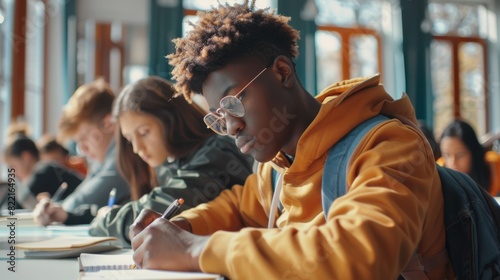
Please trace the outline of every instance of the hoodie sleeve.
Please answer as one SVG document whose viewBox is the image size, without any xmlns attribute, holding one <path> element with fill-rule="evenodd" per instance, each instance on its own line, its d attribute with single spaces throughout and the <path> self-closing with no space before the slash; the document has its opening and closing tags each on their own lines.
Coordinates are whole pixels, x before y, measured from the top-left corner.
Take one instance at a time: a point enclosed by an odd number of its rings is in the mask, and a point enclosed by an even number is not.
<svg viewBox="0 0 500 280">
<path fill-rule="evenodd" d="M 181 213 L 178 217 L 184 218 L 188 220 L 191 226 L 193 233 L 200 235 L 208 235 L 220 230 L 233 231 L 237 231 L 245 227 L 264 227 L 267 225 L 268 215 L 261 204 L 265 203 L 262 197 L 270 197 L 270 188 L 262 189 L 258 186 L 262 183 L 258 174 L 252 174 L 246 180 L 244 186 L 238 185 L 233 186 L 231 190 L 226 190 L 218 197 L 208 203 L 200 205 L 197 207 Z"/>
<path fill-rule="evenodd" d="M 200 258 L 201 269 L 205 272 L 222 274 L 232 279 L 396 279 L 410 258 L 422 237 L 423 223 L 433 223 L 437 230 L 443 227 L 437 209 L 442 209 L 442 199 L 430 202 L 431 193 L 437 197 L 441 190 L 433 158 L 427 147 L 422 147 L 423 139 L 416 131 L 391 122 L 369 133 L 360 144 L 356 159 L 350 166 L 347 181 L 350 186 L 348 193 L 334 202 L 328 212 L 328 219 L 326 223 L 322 212 L 308 224 L 295 224 L 286 226 L 280 229 L 265 229 L 247 228 L 238 232 L 218 231 L 211 236 Z M 425 220 L 428 213 L 438 218 Z M 255 188 L 249 184 L 244 189 Z"/>
</svg>

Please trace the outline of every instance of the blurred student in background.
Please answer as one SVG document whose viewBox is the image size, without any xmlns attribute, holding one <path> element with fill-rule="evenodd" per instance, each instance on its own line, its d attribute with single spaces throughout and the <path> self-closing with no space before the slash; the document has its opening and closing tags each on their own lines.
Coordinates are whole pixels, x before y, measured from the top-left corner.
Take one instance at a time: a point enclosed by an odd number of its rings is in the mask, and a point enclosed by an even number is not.
<svg viewBox="0 0 500 280">
<path fill-rule="evenodd" d="M 56 140 L 56 138 L 48 134 L 46 134 L 40 138 L 37 142 L 38 147 L 40 152 L 40 159 L 47 161 L 55 161 L 85 176 L 87 173 L 87 165 L 85 160 L 83 157 L 70 155 L 69 150 Z"/>
<path fill-rule="evenodd" d="M 497 153 L 491 151 L 487 152 L 479 142 L 476 134 L 473 128 L 466 122 L 462 120 L 455 120 L 448 125 L 444 130 L 440 138 L 440 149 L 443 157 L 438 160 L 438 163 L 450 168 L 467 174 L 481 186 L 487 190 L 494 196 L 499 195 L 500 189 L 500 181 L 497 173 L 500 165 L 500 159 Z"/>
<path fill-rule="evenodd" d="M 48 221 L 54 221 L 69 224 L 89 223 L 92 219 L 82 220 L 80 213 L 89 211 L 95 215 L 100 207 L 107 205 L 110 192 L 114 187 L 116 191 L 116 204 L 126 203 L 130 197 L 130 189 L 126 182 L 117 170 L 115 140 L 114 142 L 115 126 L 111 119 L 111 109 L 115 96 L 111 89 L 102 79 L 80 86 L 75 92 L 64 107 L 58 128 L 59 137 L 64 141 L 70 139 L 76 142 L 77 146 L 82 153 L 92 163 L 85 179 L 74 192 L 70 195 L 59 205 L 45 199 L 40 202 L 34 212 L 35 222 L 44 224 Z M 57 211 L 61 208 L 65 211 Z"/>
<path fill-rule="evenodd" d="M 35 197 L 42 193 L 47 193 L 48 196 L 53 196 L 62 184 L 66 182 L 66 185 L 58 195 L 58 200 L 63 199 L 73 192 L 76 188 L 83 180 L 83 176 L 64 166 L 56 162 L 50 161 L 40 161 L 40 153 L 34 141 L 28 137 L 23 133 L 19 132 L 17 137 L 11 136 L 4 150 L 4 159 L 8 167 L 13 169 L 17 180 L 18 190 L 16 193 L 16 202 L 19 208 L 29 209 L 33 209 L 37 203 Z"/>
<path fill-rule="evenodd" d="M 194 104 L 190 104 L 183 98 L 173 98 L 174 92 L 170 83 L 160 77 L 148 77 L 124 88 L 115 102 L 112 115 L 119 129 L 117 141 L 118 165 L 120 171 L 130 185 L 132 201 L 121 207 L 103 207 L 92 223 L 90 231 L 91 235 L 106 236 L 117 236 L 125 246 L 129 246 L 128 229 L 143 208 L 155 209 L 162 212 L 177 198 L 183 198 L 185 202 L 182 209 L 186 209 L 215 198 L 221 191 L 235 184 L 242 184 L 250 173 L 253 160 L 238 151 L 232 140 L 218 136 L 206 127 L 202 119 L 204 112 Z M 91 213 L 86 212 L 87 217 L 81 220 L 92 218 Z"/>
<path fill-rule="evenodd" d="M 433 132 L 422 120 L 418 120 L 418 126 L 428 141 L 431 147 L 435 160 L 438 160 L 441 156 L 440 148 L 439 145 L 436 140 Z"/>
<path fill-rule="evenodd" d="M 121 207 L 110 209 L 102 209 L 100 215 L 93 221 L 90 231 L 91 235 L 117 236 L 125 246 L 129 246 L 128 229 L 143 208 L 147 208 L 162 212 L 177 198 L 183 198 L 185 202 L 181 210 L 186 209 L 211 200 L 218 196 L 221 191 L 235 184 L 243 184 L 246 178 L 251 172 L 253 159 L 240 153 L 232 140 L 217 135 L 205 125 L 202 119 L 204 112 L 195 104 L 190 104 L 183 98 L 173 98 L 175 93 L 170 82 L 158 77 L 148 77 L 126 87 L 120 94 L 113 107 L 113 117 L 120 128 L 117 141 L 119 168 L 130 184 L 133 201 Z"/>
</svg>

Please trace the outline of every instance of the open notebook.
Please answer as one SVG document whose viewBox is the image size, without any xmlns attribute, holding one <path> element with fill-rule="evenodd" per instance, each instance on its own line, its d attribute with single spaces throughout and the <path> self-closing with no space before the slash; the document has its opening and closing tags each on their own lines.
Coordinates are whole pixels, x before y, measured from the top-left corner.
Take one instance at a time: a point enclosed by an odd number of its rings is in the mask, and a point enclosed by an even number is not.
<svg viewBox="0 0 500 280">
<path fill-rule="evenodd" d="M 134 269 L 135 265 L 133 259 L 132 254 L 110 255 L 93 254 L 87 253 L 82 253 L 79 258 L 79 267 L 81 272 L 97 272 L 101 270 L 125 270 Z"/>
<path fill-rule="evenodd" d="M 151 279 L 149 280 L 159 279 L 224 279 L 221 276 L 214 274 L 191 272 L 181 272 L 139 269 L 134 269 L 134 262 L 131 254 L 115 255 L 106 255 L 82 253 L 79 259 L 80 274 L 79 279 L 82 280 L 105 279 Z"/>
<path fill-rule="evenodd" d="M 78 236 L 65 235 L 42 241 L 21 243 L 17 244 L 17 249 L 24 250 L 25 257 L 30 258 L 54 258 L 77 257 L 82 253 L 93 253 L 109 251 L 121 248 L 120 241 L 114 237 L 96 237 Z"/>
</svg>

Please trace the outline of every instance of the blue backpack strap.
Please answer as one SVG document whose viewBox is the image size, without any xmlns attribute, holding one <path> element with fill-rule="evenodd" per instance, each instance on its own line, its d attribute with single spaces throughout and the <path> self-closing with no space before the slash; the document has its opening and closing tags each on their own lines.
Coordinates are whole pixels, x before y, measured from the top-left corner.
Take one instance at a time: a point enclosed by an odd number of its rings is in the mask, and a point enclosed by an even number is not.
<svg viewBox="0 0 500 280">
<path fill-rule="evenodd" d="M 360 141 L 366 134 L 369 131 L 379 123 L 389 120 L 388 116 L 378 115 L 367 120 L 360 124 L 352 130 L 340 140 L 329 150 L 325 164 L 322 179 L 322 205 L 324 214 L 326 219 L 329 208 L 335 199 L 345 194 L 347 186 L 346 179 L 347 166 L 352 154 Z"/>
</svg>

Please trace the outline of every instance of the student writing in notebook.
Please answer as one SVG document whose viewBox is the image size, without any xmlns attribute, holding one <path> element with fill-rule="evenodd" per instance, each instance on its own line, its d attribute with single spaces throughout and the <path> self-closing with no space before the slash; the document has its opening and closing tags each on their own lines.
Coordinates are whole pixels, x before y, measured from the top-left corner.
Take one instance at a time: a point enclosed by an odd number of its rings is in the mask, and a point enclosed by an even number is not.
<svg viewBox="0 0 500 280">
<path fill-rule="evenodd" d="M 17 206 L 26 209 L 32 210 L 35 206 L 37 202 L 35 198 L 40 194 L 44 194 L 49 197 L 53 196 L 64 181 L 67 185 L 65 191 L 59 195 L 59 199 L 63 199 L 73 192 L 82 181 L 83 177 L 78 173 L 59 163 L 52 161 L 47 161 L 41 160 L 40 152 L 33 140 L 25 135 L 24 132 L 19 132 L 17 136 L 12 136 L 10 140 L 7 144 L 3 152 L 4 159 L 9 167 L 15 170 L 18 188 L 16 192 L 16 198 Z"/>
<path fill-rule="evenodd" d="M 189 99 L 191 94 L 200 93 L 207 99 L 211 113 L 205 116 L 206 124 L 217 133 L 234 137 L 241 152 L 252 155 L 260 163 L 257 174 L 249 176 L 244 186 L 235 186 L 210 202 L 185 211 L 171 220 L 159 218 L 160 213 L 144 210 L 131 228 L 132 245 L 135 263 L 142 268 L 200 271 L 222 274 L 232 279 L 397 279 L 416 251 L 422 259 L 445 251 L 442 191 L 431 148 L 418 128 L 413 108 L 407 96 L 395 101 L 381 86 L 379 75 L 343 81 L 329 86 L 315 98 L 305 90 L 297 76 L 294 60 L 298 56 L 297 42 L 300 34 L 288 24 L 289 18 L 254 8 L 254 1 L 242 4 L 221 5 L 199 15 L 196 25 L 186 36 L 175 40 L 176 52 L 168 57 L 174 68 L 172 72 L 177 90 Z M 392 116 L 373 127 L 362 139 L 349 162 L 346 183 L 347 193 L 338 199 L 327 209 L 322 209 L 321 194 L 322 176 L 333 176 L 333 171 L 323 170 L 328 151 L 345 135 L 359 124 L 380 114 Z M 421 272 L 432 279 L 454 279 L 451 263 L 444 263 Z M 272 169 L 278 170 L 277 195 L 273 201 Z"/>
<path fill-rule="evenodd" d="M 120 207 L 102 209 L 91 225 L 90 234 L 99 236 L 103 235 L 119 237 L 124 246 L 129 246 L 128 229 L 143 207 L 163 212 L 177 197 L 185 198 L 182 210 L 213 199 L 223 190 L 236 184 L 242 184 L 251 171 L 253 159 L 240 153 L 232 140 L 218 135 L 206 127 L 202 119 L 205 112 L 195 104 L 189 104 L 183 97 L 173 98 L 175 93 L 171 83 L 159 77 L 149 77 L 140 80 L 124 88 L 115 101 L 112 113 L 118 127 L 117 146 L 119 169 L 131 187 L 132 201 Z"/>
<path fill-rule="evenodd" d="M 83 224 L 90 223 L 100 207 L 107 205 L 109 193 L 113 188 L 117 188 L 116 197 L 116 203 L 120 204 L 130 200 L 130 189 L 123 177 L 118 173 L 116 158 L 116 147 L 114 139 L 116 127 L 111 117 L 111 110 L 115 95 L 107 83 L 102 78 L 80 86 L 70 98 L 64 108 L 58 126 L 58 135 L 60 139 L 75 141 L 79 150 L 92 164 L 83 182 L 77 187 L 73 193 L 63 200 L 61 204 L 55 204 L 45 198 L 39 202 L 34 211 L 35 222 L 44 225 L 54 222 L 69 224 Z"/>
</svg>

